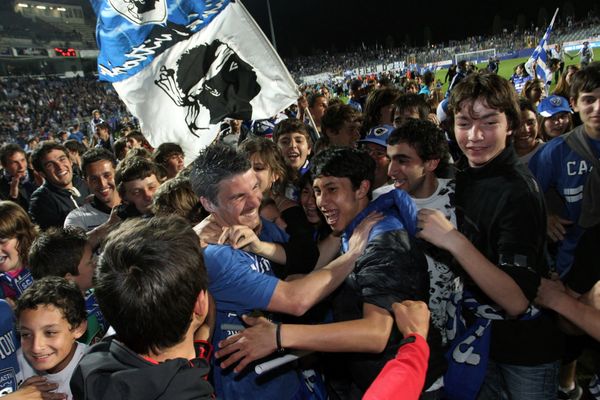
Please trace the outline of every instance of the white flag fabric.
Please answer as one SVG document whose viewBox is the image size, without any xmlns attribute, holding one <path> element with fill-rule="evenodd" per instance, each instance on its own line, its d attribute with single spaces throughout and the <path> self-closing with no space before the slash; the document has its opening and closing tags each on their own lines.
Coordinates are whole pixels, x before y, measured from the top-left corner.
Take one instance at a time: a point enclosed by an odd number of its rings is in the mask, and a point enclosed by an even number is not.
<svg viewBox="0 0 600 400">
<path fill-rule="evenodd" d="M 179 143 L 186 155 L 186 161 L 192 161 L 199 151 L 215 139 L 220 122 L 225 118 L 252 120 L 270 118 L 297 100 L 299 93 L 293 80 L 281 60 L 249 13 L 238 1 L 164 0 L 90 0 L 98 17 L 96 34 L 99 48 L 98 67 L 100 79 L 111 82 L 130 112 L 139 119 L 142 132 L 153 147 L 165 142 Z"/>
</svg>

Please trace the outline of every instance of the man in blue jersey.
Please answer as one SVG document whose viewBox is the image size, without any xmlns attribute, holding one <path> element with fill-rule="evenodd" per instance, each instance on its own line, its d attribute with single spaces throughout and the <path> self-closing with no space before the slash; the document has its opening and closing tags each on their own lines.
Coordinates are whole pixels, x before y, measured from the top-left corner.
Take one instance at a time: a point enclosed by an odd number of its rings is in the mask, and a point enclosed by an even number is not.
<svg viewBox="0 0 600 400">
<path fill-rule="evenodd" d="M 588 180 L 595 174 L 597 183 L 599 173 L 591 160 L 572 148 L 570 141 L 579 136 L 588 147 L 596 161 L 600 156 L 600 63 L 595 63 L 577 72 L 573 77 L 571 88 L 571 103 L 579 114 L 583 124 L 572 131 L 547 143 L 531 160 L 529 166 L 539 183 L 543 192 L 554 189 L 565 203 L 562 210 L 549 210 L 547 233 L 550 239 L 559 243 L 556 258 L 556 270 L 563 277 L 571 267 L 575 248 L 583 232 L 583 228 L 597 224 L 600 207 L 598 203 L 598 195 L 592 196 L 593 190 L 585 190 Z"/>
<path fill-rule="evenodd" d="M 238 332 L 243 321 L 241 316 L 256 313 L 267 316 L 274 321 L 280 321 L 279 313 L 301 315 L 335 289 L 351 271 L 357 258 L 365 248 L 366 236 L 361 241 L 359 233 L 350 245 L 349 251 L 326 266 L 299 279 L 287 282 L 277 279 L 273 272 L 273 263 L 286 264 L 286 255 L 282 246 L 275 244 L 287 242 L 287 234 L 274 224 L 260 217 L 259 210 L 262 197 L 255 174 L 248 159 L 227 146 L 219 144 L 210 146 L 200 153 L 191 168 L 190 179 L 194 192 L 198 195 L 203 206 L 219 226 L 227 228 L 223 231 L 231 245 L 209 245 L 204 252 L 204 258 L 209 278 L 209 292 L 214 298 L 216 309 L 216 323 L 213 343 L 217 343 Z M 275 399 L 314 398 L 302 381 L 301 371 L 291 368 L 283 368 L 265 376 L 259 376 L 253 371 L 237 375 L 231 368 L 223 368 L 215 362 L 214 384 L 217 395 L 223 399 L 242 399 L 246 398 Z M 271 336 L 274 346 L 277 338 Z M 256 254 L 269 255 L 268 259 Z"/>
</svg>

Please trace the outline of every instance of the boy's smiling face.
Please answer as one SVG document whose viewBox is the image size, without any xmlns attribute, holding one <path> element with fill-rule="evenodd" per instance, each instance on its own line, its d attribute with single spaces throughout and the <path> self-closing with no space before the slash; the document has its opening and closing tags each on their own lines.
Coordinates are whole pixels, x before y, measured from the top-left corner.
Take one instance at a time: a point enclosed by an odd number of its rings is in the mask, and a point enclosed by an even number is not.
<svg viewBox="0 0 600 400">
<path fill-rule="evenodd" d="M 37 371 L 44 371 L 51 374 L 59 372 L 65 368 L 73 357 L 76 347 L 76 340 L 84 334 L 87 326 L 85 322 L 76 327 L 72 328 L 59 308 L 49 304 L 41 305 L 34 309 L 26 309 L 21 312 L 19 320 L 22 348 L 25 356 L 31 367 Z"/>
</svg>

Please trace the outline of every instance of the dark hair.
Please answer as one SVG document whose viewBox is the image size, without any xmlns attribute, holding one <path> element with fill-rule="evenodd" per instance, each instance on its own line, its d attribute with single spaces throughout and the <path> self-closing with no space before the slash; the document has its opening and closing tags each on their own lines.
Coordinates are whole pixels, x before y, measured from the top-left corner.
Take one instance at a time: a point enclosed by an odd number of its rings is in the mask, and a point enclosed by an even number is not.
<svg viewBox="0 0 600 400">
<path fill-rule="evenodd" d="M 125 158 L 127 152 L 123 153 L 127 148 L 127 143 L 126 138 L 122 137 L 118 139 L 113 143 L 113 151 L 115 155 L 115 157 L 119 159 L 119 160 Z M 120 156 L 122 155 L 123 157 Z"/>
<path fill-rule="evenodd" d="M 371 197 L 371 192 L 374 179 L 375 161 L 370 157 L 368 153 L 362 150 L 345 147 L 331 147 L 322 151 L 313 158 L 311 162 L 310 172 L 312 180 L 322 176 L 336 177 L 341 178 L 349 178 L 354 190 L 358 189 L 362 181 L 368 180 L 370 184 L 369 195 L 369 200 Z"/>
<path fill-rule="evenodd" d="M 26 152 L 22 147 L 17 144 L 12 143 L 8 143 L 0 146 L 0 162 L 3 167 L 6 167 L 9 158 L 13 156 L 16 153 L 22 153 L 26 157 Z"/>
<path fill-rule="evenodd" d="M 428 115 L 430 110 L 425 98 L 421 95 L 409 93 L 410 94 L 403 94 L 399 97 L 395 103 L 397 111 L 401 113 L 405 110 L 412 109 L 416 109 L 419 115 L 419 119 L 426 119 Z"/>
<path fill-rule="evenodd" d="M 33 224 L 27 212 L 18 204 L 11 201 L 0 201 L 0 238 L 16 238 L 18 243 L 17 247 L 20 259 L 23 264 L 26 262 L 29 250 L 38 233 L 37 226 Z"/>
<path fill-rule="evenodd" d="M 297 119 L 293 118 L 289 118 L 284 120 L 283 120 L 276 125 L 273 132 L 273 142 L 277 143 L 280 137 L 285 134 L 292 133 L 299 133 L 306 137 L 309 147 L 313 144 L 307 127 L 303 122 Z"/>
<path fill-rule="evenodd" d="M 204 148 L 192 164 L 189 176 L 193 191 L 200 197 L 205 197 L 214 204 L 218 204 L 218 197 L 219 183 L 223 180 L 227 179 L 236 175 L 246 173 L 251 167 L 250 162 L 244 154 L 238 152 L 227 145 L 217 143 Z"/>
<path fill-rule="evenodd" d="M 103 121 L 95 125 L 95 128 L 96 130 L 101 129 L 105 129 L 109 131 L 110 133 L 110 126 L 107 122 Z"/>
<path fill-rule="evenodd" d="M 519 108 L 522 112 L 528 110 L 532 112 L 537 116 L 537 111 L 535 106 L 529 100 L 529 99 L 522 97 L 518 98 Z"/>
<path fill-rule="evenodd" d="M 238 149 L 242 153 L 249 159 L 256 153 L 264 163 L 268 165 L 272 172 L 278 175 L 278 179 L 273 186 L 271 190 L 272 194 L 283 194 L 287 184 L 295 179 L 295 171 L 287 165 L 283 157 L 276 144 L 271 140 L 260 137 L 244 140 Z"/>
<path fill-rule="evenodd" d="M 318 92 L 310 95 L 309 96 L 307 100 L 309 108 L 310 108 L 314 107 L 318 99 L 322 97 L 326 98 L 327 97 L 323 94 Z"/>
<path fill-rule="evenodd" d="M 15 312 L 18 319 L 23 311 L 28 310 L 37 309 L 38 306 L 51 305 L 59 309 L 66 320 L 72 328 L 79 326 L 84 321 L 88 318 L 85 308 L 85 301 L 81 292 L 74 283 L 70 282 L 63 277 L 49 276 L 34 281 L 30 287 L 24 291 L 17 301 Z"/>
<path fill-rule="evenodd" d="M 83 229 L 75 227 L 70 227 L 60 228 L 52 227 L 39 235 L 33 243 L 29 251 L 28 266 L 34 279 L 39 279 L 48 276 L 55 276 L 64 277 L 68 274 L 75 276 L 79 275 L 78 267 L 84 252 L 85 246 L 87 242 L 87 236 Z"/>
<path fill-rule="evenodd" d="M 435 159 L 440 159 L 435 175 L 445 175 L 449 167 L 449 147 L 444 132 L 435 124 L 427 120 L 422 120 L 410 119 L 404 124 L 392 132 L 387 141 L 388 145 L 395 145 L 399 143 L 406 143 L 415 150 L 423 162 Z"/>
<path fill-rule="evenodd" d="M 331 130 L 335 132 L 340 130 L 346 121 L 351 122 L 361 119 L 361 114 L 356 109 L 349 105 L 345 104 L 335 104 L 335 105 L 328 107 L 322 118 L 321 123 L 322 132 L 327 136 L 326 131 Z"/>
<path fill-rule="evenodd" d="M 190 182 L 188 178 L 176 177 L 165 182 L 158 188 L 153 197 L 153 203 L 152 210 L 155 216 L 168 216 L 173 214 L 178 215 L 186 219 L 193 224 L 199 223 L 205 217 L 209 215 L 203 208 L 197 196 L 192 190 Z"/>
<path fill-rule="evenodd" d="M 594 62 L 576 72 L 571 79 L 570 96 L 574 99 L 575 103 L 582 92 L 591 92 L 600 87 L 600 62 Z"/>
<path fill-rule="evenodd" d="M 180 154 L 183 155 L 184 153 L 182 149 L 178 144 L 174 143 L 166 142 L 168 143 L 163 143 L 158 146 L 154 151 L 153 156 L 152 154 L 153 159 L 156 163 L 161 165 L 165 165 L 167 161 L 171 156 Z"/>
<path fill-rule="evenodd" d="M 195 303 L 200 292 L 207 289 L 208 280 L 198 238 L 187 221 L 179 217 L 172 216 L 128 220 L 109 235 L 98 265 L 98 271 L 95 283 L 95 294 L 102 312 L 117 333 L 119 340 L 132 350 L 139 354 L 145 354 L 151 351 L 157 352 L 174 346 L 182 341 L 190 325 Z"/>
<path fill-rule="evenodd" d="M 80 155 L 81 155 L 86 152 L 87 149 L 85 145 L 81 143 L 74 139 L 69 139 L 63 143 L 64 147 L 68 150 L 72 152 L 76 152 Z"/>
<path fill-rule="evenodd" d="M 135 156 L 130 158 L 128 157 L 119 164 L 115 174 L 115 181 L 118 191 L 121 196 L 124 196 L 125 192 L 124 183 L 136 180 L 142 180 L 154 174 L 159 182 L 163 176 L 162 171 L 155 163 L 144 158 Z"/>
<path fill-rule="evenodd" d="M 81 168 L 84 176 L 87 176 L 87 167 L 91 164 L 100 161 L 107 161 L 111 162 L 112 166 L 116 168 L 117 162 L 115 156 L 109 151 L 104 148 L 92 148 L 84 153 L 82 157 L 82 163 Z"/>
<path fill-rule="evenodd" d="M 64 155 L 68 157 L 68 151 L 66 147 L 56 142 L 52 141 L 43 141 L 39 147 L 34 150 L 31 156 L 32 165 L 36 171 L 40 172 L 44 172 L 42 160 L 47 154 L 54 150 L 63 151 Z"/>
<path fill-rule="evenodd" d="M 144 147 L 138 147 L 134 148 L 131 148 L 127 153 L 125 158 L 133 158 L 137 157 L 139 158 L 143 158 L 149 161 L 153 161 L 152 157 L 152 153 L 147 149 Z"/>
<path fill-rule="evenodd" d="M 375 126 L 380 124 L 379 120 L 381 111 L 382 108 L 395 103 L 401 95 L 400 91 L 394 88 L 380 88 L 369 93 L 365 105 L 365 112 L 364 110 L 365 117 L 363 129 L 365 131 Z"/>
<path fill-rule="evenodd" d="M 456 113 L 461 110 L 464 101 L 474 101 L 480 98 L 486 103 L 487 107 L 498 110 L 505 113 L 508 124 L 508 129 L 514 132 L 518 131 L 520 124 L 520 109 L 518 103 L 518 98 L 513 86 L 504 78 L 496 74 L 487 72 L 470 74 L 460 81 L 453 90 L 448 103 L 448 110 L 450 116 L 453 120 Z"/>
</svg>

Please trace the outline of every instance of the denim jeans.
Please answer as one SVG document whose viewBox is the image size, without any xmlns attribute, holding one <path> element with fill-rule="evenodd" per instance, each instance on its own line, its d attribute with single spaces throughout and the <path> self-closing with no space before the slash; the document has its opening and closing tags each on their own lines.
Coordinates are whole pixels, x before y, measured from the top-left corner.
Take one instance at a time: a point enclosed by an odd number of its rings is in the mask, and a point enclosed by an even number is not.
<svg viewBox="0 0 600 400">
<path fill-rule="evenodd" d="M 489 360 L 489 362 L 484 382 L 477 400 L 544 400 L 555 399 L 558 387 L 558 374 L 560 366 L 560 361 L 532 366 L 525 366 L 499 363 Z"/>
</svg>

